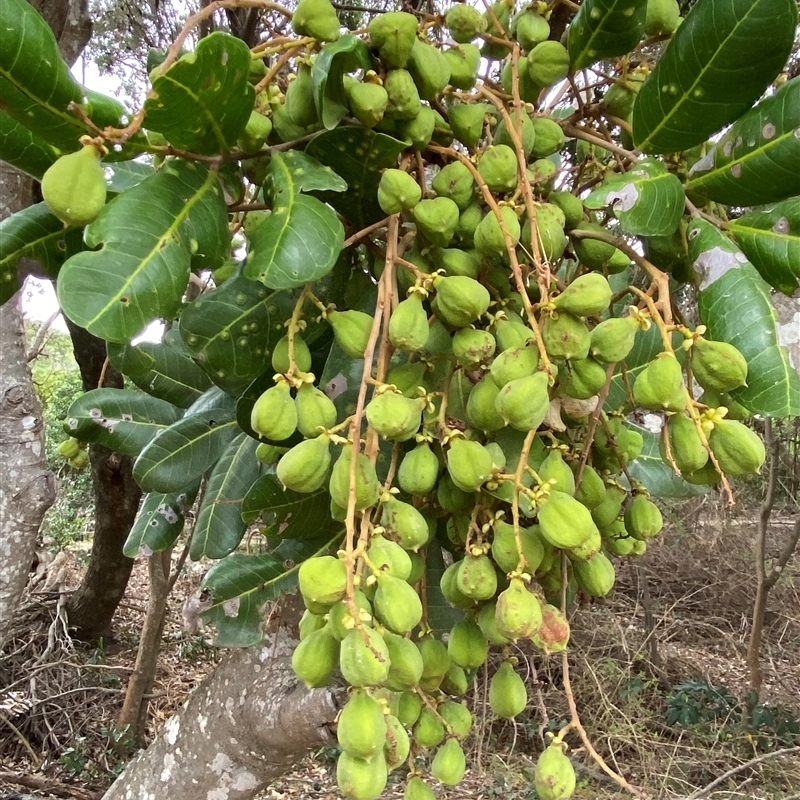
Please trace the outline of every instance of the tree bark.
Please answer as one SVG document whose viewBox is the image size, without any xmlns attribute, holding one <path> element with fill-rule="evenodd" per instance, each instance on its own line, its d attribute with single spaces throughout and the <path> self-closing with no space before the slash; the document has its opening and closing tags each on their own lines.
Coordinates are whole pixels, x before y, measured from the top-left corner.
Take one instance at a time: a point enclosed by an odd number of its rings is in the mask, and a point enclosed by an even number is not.
<svg viewBox="0 0 800 800">
<path fill-rule="evenodd" d="M 227 800 L 248 800 L 288 770 L 311 749 L 335 741 L 330 727 L 337 712 L 336 692 L 328 689 L 308 690 L 301 685 L 291 669 L 290 653 L 295 641 L 282 629 L 276 634 L 275 645 L 234 650 L 202 684 L 179 713 L 166 722 L 163 731 L 147 750 L 140 753 L 104 796 L 104 800 L 132 800 L 136 798 L 168 798 L 172 800 L 196 800 L 200 798 L 223 798 Z"/>
</svg>

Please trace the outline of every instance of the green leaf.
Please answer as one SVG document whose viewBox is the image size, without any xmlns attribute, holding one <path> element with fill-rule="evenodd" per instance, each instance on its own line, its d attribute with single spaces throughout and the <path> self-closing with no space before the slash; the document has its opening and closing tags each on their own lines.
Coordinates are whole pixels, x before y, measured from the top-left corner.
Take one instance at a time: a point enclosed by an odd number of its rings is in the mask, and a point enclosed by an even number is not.
<svg viewBox="0 0 800 800">
<path fill-rule="evenodd" d="M 327 130 L 333 129 L 349 112 L 343 81 L 344 74 L 361 69 L 368 71 L 371 66 L 370 52 L 362 39 L 351 34 L 345 34 L 336 41 L 324 46 L 315 60 L 312 70 L 312 79 L 314 87 L 314 99 L 320 119 Z"/>
<path fill-rule="evenodd" d="M 72 321 L 99 337 L 114 342 L 127 342 L 155 318 L 169 318 L 177 312 L 187 285 L 191 266 L 213 268 L 222 263 L 230 244 L 225 204 L 216 174 L 204 166 L 175 160 L 167 163 L 157 172 L 107 204 L 100 216 L 86 228 L 85 239 L 88 247 L 98 249 L 73 256 L 62 267 L 57 287 L 61 308 Z"/>
<path fill-rule="evenodd" d="M 680 180 L 666 169 L 661 162 L 648 158 L 638 162 L 628 173 L 613 176 L 584 200 L 584 205 L 591 209 L 599 209 L 609 205 L 624 231 L 630 234 L 648 236 L 672 234 L 678 228 L 684 207 L 684 192 Z"/>
<path fill-rule="evenodd" d="M 80 251 L 83 247 L 82 229 L 66 229 L 61 221 L 53 215 L 45 203 L 39 203 L 21 210 L 0 221 L 0 305 L 4 304 L 19 289 L 26 274 L 31 273 L 53 278 L 57 276 L 62 265 L 69 256 Z"/>
<path fill-rule="evenodd" d="M 586 67 L 600 60 L 627 54 L 638 44 L 644 34 L 647 0 L 584 0 L 578 12 L 569 27 L 568 36 L 568 46 L 572 68 L 576 70 Z"/>
<path fill-rule="evenodd" d="M 195 360 L 204 368 L 215 383 L 233 395 L 239 395 L 257 377 L 270 368 L 269 361 L 272 347 L 285 334 L 284 321 L 290 317 L 295 303 L 286 292 L 271 292 L 260 283 L 241 276 L 228 281 L 220 287 L 204 294 L 187 306 L 182 315 L 180 325 L 181 337 Z"/>
<path fill-rule="evenodd" d="M 781 344 L 777 316 L 770 299 L 770 289 L 743 253 L 716 227 L 701 219 L 694 219 L 689 227 L 689 249 L 698 284 L 698 308 L 702 322 L 706 325 L 708 338 L 733 344 L 745 357 L 748 364 L 748 385 L 731 392 L 732 397 L 754 413 L 771 417 L 784 417 L 800 415 L 800 378 L 791 363 L 787 349 Z"/>
<path fill-rule="evenodd" d="M 796 0 L 698 0 L 672 38 L 654 70 L 645 81 L 636 99 L 632 117 L 634 144 L 643 152 L 654 153 L 682 151 L 702 142 L 719 129 L 736 119 L 754 103 L 783 67 L 792 47 L 798 15 Z"/>
<path fill-rule="evenodd" d="M 37 180 L 41 180 L 44 173 L 55 161 L 59 157 L 59 152 L 41 137 L 37 135 L 3 111 L 0 111 L 0 159 Z"/>
<path fill-rule="evenodd" d="M 196 561 L 203 558 L 219 559 L 231 553 L 238 545 L 247 527 L 241 516 L 242 500 L 263 469 L 255 454 L 258 443 L 244 433 L 240 433 L 230 443 L 212 471 L 203 498 L 192 535 L 190 558 Z"/>
<path fill-rule="evenodd" d="M 377 203 L 377 189 L 383 169 L 397 166 L 398 155 L 406 149 L 407 143 L 363 127 L 343 126 L 316 136 L 308 145 L 305 152 L 333 169 L 347 182 L 348 192 L 336 195 L 325 195 L 324 199 L 347 219 L 356 229 L 360 229 L 385 217 Z"/>
<path fill-rule="evenodd" d="M 143 342 L 137 345 L 108 343 L 107 348 L 108 356 L 111 363 L 145 392 L 182 408 L 188 408 L 210 387 L 211 382 L 203 370 L 181 350 L 164 343 Z"/>
<path fill-rule="evenodd" d="M 219 30 L 201 39 L 194 51 L 181 57 L 153 81 L 152 95 L 145 103 L 145 124 L 148 129 L 163 134 L 174 147 L 196 153 L 209 155 L 226 152 L 235 148 L 237 139 L 243 132 L 253 108 L 254 90 L 248 79 L 250 52 L 244 41 Z"/>
<path fill-rule="evenodd" d="M 333 208 L 316 198 L 301 194 L 304 176 L 295 174 L 291 167 L 292 162 L 281 153 L 275 153 L 270 163 L 270 173 L 273 202 L 272 212 L 256 230 L 251 240 L 251 250 L 243 273 L 248 277 L 258 279 L 272 289 L 284 289 L 298 287 L 321 278 L 330 272 L 335 264 L 344 242 L 344 228 Z"/>
<path fill-rule="evenodd" d="M 220 457 L 230 442 L 240 431 L 235 421 L 233 408 L 229 405 L 193 413 L 189 413 L 162 432 L 145 447 L 134 462 L 133 477 L 144 491 L 169 493 L 177 491 L 206 472 Z"/>
<path fill-rule="evenodd" d="M 135 456 L 139 454 L 154 437 L 180 418 L 182 412 L 171 404 L 138 391 L 101 388 L 85 393 L 71 404 L 63 427 L 67 433 L 82 441 L 102 444 L 121 454 Z"/>
<path fill-rule="evenodd" d="M 729 222 L 728 230 L 737 244 L 767 283 L 788 295 L 792 295 L 800 283 L 800 197 L 795 197 L 772 206 L 753 210 L 739 218 Z"/>
<path fill-rule="evenodd" d="M 268 190 L 272 190 L 272 180 L 276 175 L 281 182 L 280 186 L 283 193 L 290 191 L 299 192 L 319 192 L 323 191 L 342 192 L 347 191 L 347 184 L 331 167 L 321 164 L 318 160 L 299 150 L 290 150 L 281 154 L 281 158 L 287 170 L 291 173 L 292 183 L 290 184 L 283 180 L 283 170 L 269 173 Z"/>
<path fill-rule="evenodd" d="M 696 192 L 720 203 L 743 206 L 771 203 L 800 194 L 800 137 L 797 132 L 800 128 L 800 76 L 783 85 L 775 94 L 767 98 L 738 119 L 706 156 L 691 167 L 686 188 L 687 192 Z"/>
<path fill-rule="evenodd" d="M 220 648 L 249 647 L 260 644 L 264 640 L 265 634 L 263 628 L 263 610 L 265 605 L 271 598 L 268 590 L 255 590 L 240 598 L 235 598 L 215 606 L 202 614 L 204 621 L 214 626 L 217 631 L 213 641 L 214 646 Z"/>
<path fill-rule="evenodd" d="M 306 494 L 284 489 L 277 477 L 273 468 L 254 482 L 245 496 L 241 508 L 242 519 L 248 524 L 260 519 L 266 527 L 262 532 L 265 536 L 282 539 L 309 538 L 333 524 L 330 514 L 330 495 L 325 487 L 313 493 Z"/>
<path fill-rule="evenodd" d="M 107 165 L 106 170 L 108 191 L 116 193 L 121 193 L 140 183 L 155 172 L 154 167 L 149 163 L 137 160 L 129 160 Z"/>
<path fill-rule="evenodd" d="M 129 558 L 146 557 L 154 553 L 164 551 L 173 545 L 183 530 L 185 521 L 185 513 L 191 508 L 199 487 L 198 482 L 189 489 L 179 494 L 150 493 L 145 496 L 123 547 L 123 554 Z"/>
</svg>

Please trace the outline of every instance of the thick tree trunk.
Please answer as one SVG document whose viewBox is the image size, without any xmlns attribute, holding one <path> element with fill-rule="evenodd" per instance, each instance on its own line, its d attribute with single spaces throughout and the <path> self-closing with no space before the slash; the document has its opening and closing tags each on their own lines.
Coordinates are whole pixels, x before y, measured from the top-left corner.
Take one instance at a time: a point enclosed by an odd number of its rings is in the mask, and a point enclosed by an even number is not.
<svg viewBox="0 0 800 800">
<path fill-rule="evenodd" d="M 294 641 L 279 631 L 276 646 L 251 648 L 234 651 L 197 690 L 179 713 L 166 722 L 163 731 L 147 750 L 138 755 L 104 796 L 104 800 L 137 800 L 141 798 L 168 798 L 172 800 L 197 800 L 201 798 L 224 798 L 228 800 L 248 800 L 287 771 L 311 749 L 334 741 L 331 726 L 337 712 L 336 693 L 327 689 L 308 690 L 301 685 L 291 669 L 289 654 Z"/>
</svg>

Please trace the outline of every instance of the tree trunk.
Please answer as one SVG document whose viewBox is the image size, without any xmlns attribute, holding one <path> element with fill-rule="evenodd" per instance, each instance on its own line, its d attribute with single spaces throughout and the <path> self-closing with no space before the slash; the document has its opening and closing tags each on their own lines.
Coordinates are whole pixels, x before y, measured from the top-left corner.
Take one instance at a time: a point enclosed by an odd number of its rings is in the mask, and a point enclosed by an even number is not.
<svg viewBox="0 0 800 800">
<path fill-rule="evenodd" d="M 200 798 L 223 798 L 227 800 L 248 800 L 287 771 L 311 749 L 334 741 L 330 726 L 337 712 L 336 693 L 328 689 L 308 690 L 301 685 L 291 669 L 290 653 L 295 642 L 281 629 L 276 636 L 276 645 L 234 650 L 200 686 L 180 712 L 166 722 L 163 731 L 147 750 L 140 753 L 104 796 L 104 800 L 130 800 L 134 798 L 168 798 L 172 800 L 196 800 Z"/>
</svg>

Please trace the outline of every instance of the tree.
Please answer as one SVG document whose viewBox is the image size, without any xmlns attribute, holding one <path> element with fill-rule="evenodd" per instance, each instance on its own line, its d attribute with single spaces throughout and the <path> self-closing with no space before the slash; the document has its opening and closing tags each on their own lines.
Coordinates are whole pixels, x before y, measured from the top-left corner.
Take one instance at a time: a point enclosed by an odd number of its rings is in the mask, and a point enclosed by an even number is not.
<svg viewBox="0 0 800 800">
<path fill-rule="evenodd" d="M 183 534 L 185 514 L 196 503 L 189 557 L 216 560 L 203 585 L 210 599 L 203 613 L 221 646 L 257 648 L 235 655 L 108 795 L 168 790 L 176 800 L 220 788 L 248 798 L 277 773 L 252 754 L 255 695 L 277 715 L 308 701 L 317 711 L 300 717 L 283 765 L 319 741 L 319 726 L 335 714 L 328 686 L 338 670 L 352 690 L 338 724 L 340 786 L 347 797 L 377 797 L 412 743 L 440 782 L 459 783 L 469 713 L 456 700 L 491 645 L 504 649 L 519 638 L 561 658 L 571 719 L 543 752 L 535 780 L 541 795 L 556 778 L 566 798 L 575 782 L 567 745 L 580 743 L 605 772 L 631 790 L 587 738 L 570 690 L 567 615 L 576 593 L 602 597 L 614 587 L 614 558 L 639 556 L 663 523 L 654 499 L 717 489 L 734 501 L 736 477 L 760 470 L 766 449 L 746 419 L 799 414 L 800 381 L 781 342 L 770 294 L 795 292 L 800 276 L 800 81 L 781 75 L 793 46 L 798 11 L 794 0 L 698 0 L 680 26 L 675 3 L 634 0 L 623 10 L 606 0 L 555 9 L 453 6 L 446 14 L 370 13 L 367 33 L 344 33 L 328 0 L 302 0 L 294 12 L 261 0 L 217 0 L 190 17 L 166 54 L 151 54 L 151 92 L 132 118 L 110 98 L 87 98 L 59 67 L 33 81 L 23 59 L 3 61 L 4 101 L 9 134 L 1 156 L 43 180 L 45 203 L 10 219 L 25 230 L 3 264 L 34 252 L 42 259 L 65 237 L 74 247 L 56 275 L 59 300 L 71 323 L 106 341 L 109 361 L 141 390 L 96 388 L 72 404 L 65 432 L 135 458 L 133 476 L 146 494 L 124 551 L 134 557 L 169 551 Z M 231 734 L 211 743 L 223 765 L 191 780 L 198 760 L 209 763 L 208 716 L 265 642 L 263 607 L 298 585 L 305 607 L 291 667 L 312 691 L 295 693 L 286 650 L 275 663 L 281 679 L 241 689 L 241 702 L 224 718 Z M 492 679 L 493 713 L 513 718 L 526 704 L 526 689 L 508 657 Z M 4 0 L 2 22 L 27 54 L 33 35 L 49 42 L 35 14 L 20 0 Z M 252 47 L 221 28 L 244 26 L 242 8 L 259 8 L 265 35 Z M 169 323 L 161 343 L 130 343 L 155 318 Z M 697 325 L 674 298 L 687 287 L 695 292 Z M 199 27 L 216 28 L 184 56 L 180 50 Z M 660 435 L 636 423 L 645 410 L 663 422 Z M 426 792 L 424 774 L 410 776 L 410 796 Z M 242 541 L 260 523 L 257 552 Z"/>
</svg>

